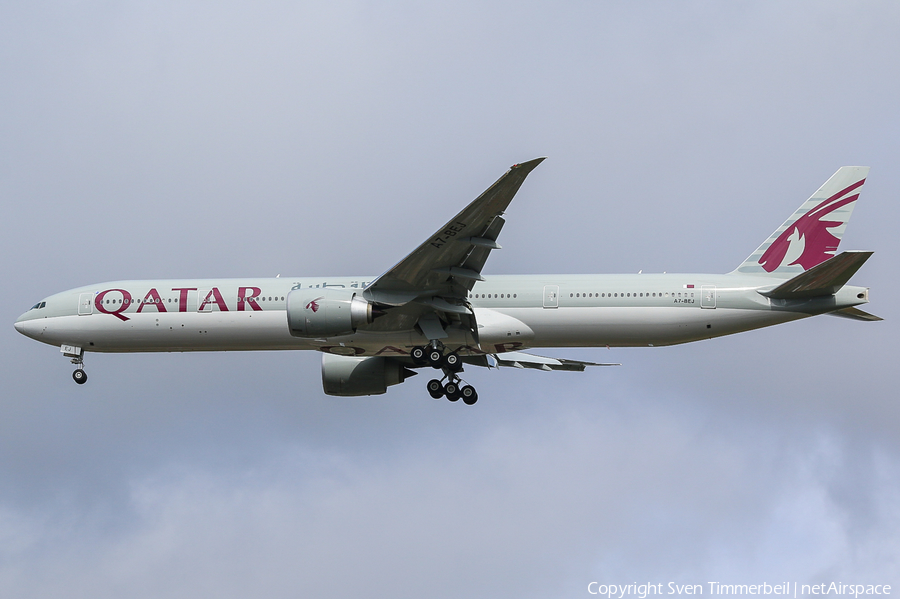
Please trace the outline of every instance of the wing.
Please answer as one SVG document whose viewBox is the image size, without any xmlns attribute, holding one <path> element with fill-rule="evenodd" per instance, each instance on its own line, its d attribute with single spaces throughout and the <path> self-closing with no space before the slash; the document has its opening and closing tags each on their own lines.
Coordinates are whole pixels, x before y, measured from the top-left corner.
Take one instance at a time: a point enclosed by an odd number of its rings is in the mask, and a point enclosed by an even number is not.
<svg viewBox="0 0 900 599">
<path fill-rule="evenodd" d="M 424 302 L 433 302 L 435 311 L 465 313 L 471 312 L 464 306 L 466 297 L 476 281 L 482 280 L 481 271 L 491 251 L 500 248 L 496 241 L 504 222 L 502 215 L 527 176 L 545 158 L 541 157 L 511 167 L 502 177 L 415 250 L 369 285 L 364 292 L 364 297 L 372 301 L 389 306 L 402 306 L 417 298 L 427 298 Z"/>
</svg>

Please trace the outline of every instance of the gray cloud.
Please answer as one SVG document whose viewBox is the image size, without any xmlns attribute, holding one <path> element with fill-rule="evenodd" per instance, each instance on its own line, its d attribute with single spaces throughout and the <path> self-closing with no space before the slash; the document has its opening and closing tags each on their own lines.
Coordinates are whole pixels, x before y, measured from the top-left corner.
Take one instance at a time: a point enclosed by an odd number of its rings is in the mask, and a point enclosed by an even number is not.
<svg viewBox="0 0 900 599">
<path fill-rule="evenodd" d="M 894 358 L 897 235 L 893 231 L 898 180 L 897 6 L 893 3 L 683 4 L 584 3 L 550 7 L 514 3 L 435 5 L 164 3 L 89 3 L 11 4 L 0 9 L 0 187 L 5 210 L 0 229 L 4 282 L 0 416 L 0 587 L 4 596 L 311 596 L 568 597 L 586 593 L 587 582 L 832 580 L 898 583 L 898 415 Z M 34 300 L 60 290 L 106 279 L 158 277 L 376 274 L 397 260 L 517 161 L 548 154 L 518 195 L 488 272 L 729 272 L 839 165 L 864 163 L 874 167 L 842 247 L 877 251 L 853 281 L 872 286 L 872 311 L 887 319 L 873 325 L 826 317 L 687 346 L 649 350 L 568 350 L 557 355 L 624 362 L 622 367 L 585 373 L 477 372 L 470 375 L 483 398 L 473 410 L 428 399 L 418 378 L 378 398 L 336 399 L 322 395 L 317 356 L 291 353 L 88 356 L 91 383 L 76 389 L 58 352 L 20 337 L 10 325 Z"/>
</svg>

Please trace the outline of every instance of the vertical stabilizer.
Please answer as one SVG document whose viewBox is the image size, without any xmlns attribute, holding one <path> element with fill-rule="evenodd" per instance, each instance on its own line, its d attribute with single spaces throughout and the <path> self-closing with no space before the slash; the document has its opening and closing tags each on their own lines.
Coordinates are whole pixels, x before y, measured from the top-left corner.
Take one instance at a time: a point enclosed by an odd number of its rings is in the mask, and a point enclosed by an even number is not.
<svg viewBox="0 0 900 599">
<path fill-rule="evenodd" d="M 770 274 L 778 276 L 794 276 L 818 265 L 834 256 L 868 173 L 870 167 L 846 166 L 841 168 L 812 195 L 809 199 L 737 268 L 735 272 L 758 274 Z"/>
</svg>

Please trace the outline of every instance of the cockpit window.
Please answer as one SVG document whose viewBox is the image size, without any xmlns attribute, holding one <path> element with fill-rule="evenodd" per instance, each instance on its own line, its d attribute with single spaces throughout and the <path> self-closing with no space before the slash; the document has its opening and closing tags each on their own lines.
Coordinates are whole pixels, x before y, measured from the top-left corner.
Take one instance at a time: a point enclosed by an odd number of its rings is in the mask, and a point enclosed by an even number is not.
<svg viewBox="0 0 900 599">
<path fill-rule="evenodd" d="M 43 302 L 39 302 L 32 307 L 31 310 L 40 309 L 44 308 L 46 306 L 46 302 L 44 300 Z"/>
</svg>

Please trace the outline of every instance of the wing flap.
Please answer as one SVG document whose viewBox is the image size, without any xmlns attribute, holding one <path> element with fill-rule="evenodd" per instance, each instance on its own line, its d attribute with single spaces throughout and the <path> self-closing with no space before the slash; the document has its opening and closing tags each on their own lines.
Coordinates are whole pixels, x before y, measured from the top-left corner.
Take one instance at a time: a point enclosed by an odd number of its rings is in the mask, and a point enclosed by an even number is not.
<svg viewBox="0 0 900 599">
<path fill-rule="evenodd" d="M 498 366 L 506 367 L 538 369 L 548 371 L 558 370 L 567 371 L 584 371 L 587 366 L 618 366 L 621 364 L 615 363 L 597 363 L 567 359 L 546 357 L 522 352 L 503 352 L 505 353 L 492 354 Z"/>
</svg>

